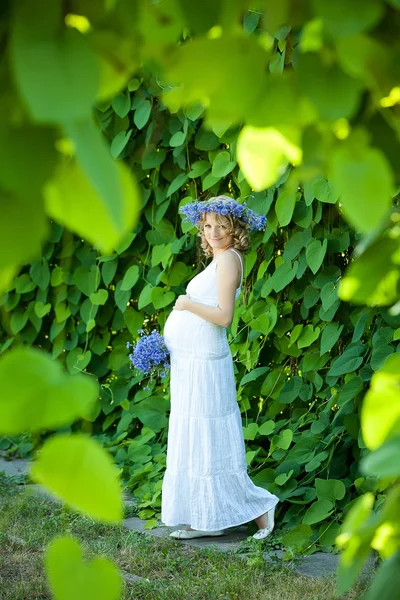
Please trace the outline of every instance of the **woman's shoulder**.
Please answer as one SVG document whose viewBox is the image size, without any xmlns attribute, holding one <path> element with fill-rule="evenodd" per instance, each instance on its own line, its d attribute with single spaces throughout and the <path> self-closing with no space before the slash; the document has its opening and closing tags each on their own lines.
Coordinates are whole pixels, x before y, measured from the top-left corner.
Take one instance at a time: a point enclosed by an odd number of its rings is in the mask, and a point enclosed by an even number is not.
<svg viewBox="0 0 400 600">
<path fill-rule="evenodd" d="M 229 249 L 221 253 L 215 260 L 215 262 L 219 262 L 225 264 L 236 264 L 239 259 L 243 260 L 242 254 L 239 252 L 231 248 L 229 248 Z"/>
</svg>

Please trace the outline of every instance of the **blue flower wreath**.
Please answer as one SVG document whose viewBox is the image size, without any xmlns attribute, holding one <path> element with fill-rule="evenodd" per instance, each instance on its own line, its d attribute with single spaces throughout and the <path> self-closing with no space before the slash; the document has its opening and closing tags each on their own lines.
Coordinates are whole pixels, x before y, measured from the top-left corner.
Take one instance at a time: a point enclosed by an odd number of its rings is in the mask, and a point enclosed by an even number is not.
<svg viewBox="0 0 400 600">
<path fill-rule="evenodd" d="M 187 204 L 179 209 L 182 214 L 185 215 L 184 221 L 188 221 L 197 227 L 203 213 L 208 213 L 212 212 L 224 215 L 230 215 L 235 218 L 239 219 L 248 224 L 250 231 L 257 231 L 264 230 L 267 220 L 265 216 L 259 215 L 247 207 L 246 203 L 239 204 L 236 200 L 232 199 L 227 200 L 217 199 L 213 199 L 205 201 L 197 201 Z"/>
</svg>

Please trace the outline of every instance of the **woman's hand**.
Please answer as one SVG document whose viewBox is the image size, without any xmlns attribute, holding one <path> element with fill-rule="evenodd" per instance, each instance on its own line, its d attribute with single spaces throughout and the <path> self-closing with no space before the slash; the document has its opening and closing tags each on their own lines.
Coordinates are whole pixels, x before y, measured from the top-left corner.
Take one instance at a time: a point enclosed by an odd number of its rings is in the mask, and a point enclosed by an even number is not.
<svg viewBox="0 0 400 600">
<path fill-rule="evenodd" d="M 174 307 L 175 310 L 187 310 L 188 304 L 190 301 L 190 296 L 188 295 L 180 295 L 176 300 Z"/>
</svg>

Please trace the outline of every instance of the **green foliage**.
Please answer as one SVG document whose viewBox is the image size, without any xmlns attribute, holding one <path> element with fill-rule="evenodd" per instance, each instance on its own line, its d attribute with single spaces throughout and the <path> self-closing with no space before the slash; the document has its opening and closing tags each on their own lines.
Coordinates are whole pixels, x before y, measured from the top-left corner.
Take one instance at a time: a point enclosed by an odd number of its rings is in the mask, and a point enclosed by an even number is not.
<svg viewBox="0 0 400 600">
<path fill-rule="evenodd" d="M 90 514 L 92 518 L 106 522 L 119 522 L 122 518 L 122 495 L 118 475 L 118 471 L 111 459 L 98 442 L 83 434 L 59 435 L 46 441 L 37 459 L 32 466 L 31 470 L 32 478 L 42 484 L 73 507 L 83 512 Z"/>
<path fill-rule="evenodd" d="M 195 259 L 189 225 L 178 222 L 177 204 L 227 191 L 269 217 L 266 234 L 257 234 L 247 260 L 248 287 L 245 302 L 238 304 L 230 338 L 239 382 L 239 403 L 246 416 L 247 460 L 253 477 L 288 503 L 283 522 L 296 531 L 294 546 L 312 551 L 318 541 L 323 545 L 348 505 L 359 492 L 382 492 L 390 482 L 359 478 L 355 463 L 365 452 L 358 416 L 360 396 L 372 375 L 397 348 L 398 310 L 379 309 L 396 301 L 399 275 L 397 215 L 392 213 L 392 198 L 400 181 L 398 162 L 398 3 L 373 0 L 348 6 L 343 2 L 269 3 L 256 16 L 247 12 L 241 29 L 244 2 L 206 2 L 207 12 L 195 4 L 169 0 L 159 3 L 108 2 L 95 7 L 85 0 L 73 4 L 78 14 L 64 14 L 65 3 L 25 1 L 2 7 L 6 25 L 0 30 L 6 60 L 1 70 L 0 107 L 9 120 L 0 124 L 2 170 L 0 181 L 0 281 L 2 314 L 1 353 L 18 344 L 38 345 L 64 363 L 71 375 L 86 369 L 100 379 L 101 398 L 85 423 L 114 454 L 130 487 L 136 491 L 148 518 L 159 506 L 160 480 L 165 460 L 167 397 L 163 387 L 153 384 L 149 393 L 136 387 L 140 380 L 130 372 L 125 343 L 144 322 L 164 324 L 168 309 L 194 271 Z M 344 582 L 356 574 L 372 542 L 382 552 L 382 540 L 373 524 L 344 539 Z M 343 279 L 357 239 L 340 220 L 335 204 L 359 232 L 373 234 L 357 248 L 357 259 Z M 392 457 L 398 426 L 388 409 L 381 451 Z M 372 495 L 349 512 L 348 532 L 372 509 Z M 384 504 L 382 526 L 394 522 L 395 487 Z M 94 105 L 101 128 L 111 144 L 111 154 L 91 119 Z M 344 482 L 346 493 L 330 482 L 328 491 L 315 483 L 320 479 Z M 367 304 L 371 309 L 342 306 L 342 299 Z M 131 233 L 140 206 L 144 210 L 140 225 Z M 69 230 L 87 239 L 90 245 L 71 236 Z M 70 420 L 81 414 L 73 409 Z"/>
<path fill-rule="evenodd" d="M 54 538 L 47 549 L 45 560 L 47 575 L 55 600 L 68 600 L 72 598 L 81 599 L 95 597 L 101 600 L 116 600 L 120 597 L 122 586 L 122 580 L 115 565 L 104 556 L 94 558 L 89 562 L 83 562 L 83 549 L 78 541 L 70 537 Z"/>
<path fill-rule="evenodd" d="M 73 377 L 63 372 L 60 364 L 54 361 L 46 354 L 36 349 L 18 348 L 6 354 L 0 363 L 0 377 L 2 384 L 2 394 L 0 398 L 1 419 L 0 428 L 0 433 L 10 435 L 26 432 L 39 432 L 45 429 L 54 429 L 64 425 L 68 425 L 76 419 L 90 416 L 98 394 L 98 386 L 94 379 L 87 376 L 80 375 Z"/>
<path fill-rule="evenodd" d="M 135 339 L 142 324 L 163 326 L 174 299 L 197 270 L 194 232 L 177 216 L 178 205 L 195 197 L 226 192 L 245 199 L 252 208 L 268 215 L 267 231 L 256 235 L 246 261 L 247 280 L 244 302 L 239 300 L 229 338 L 235 361 L 239 405 L 245 417 L 244 429 L 250 473 L 257 485 L 264 485 L 286 502 L 280 518 L 288 529 L 307 525 L 304 548 L 334 543 L 323 530 L 333 531 L 350 502 L 364 489 L 375 489 L 374 478 L 369 476 L 362 485 L 354 483 L 361 478 L 353 459 L 365 453 L 357 416 L 363 391 L 388 352 L 396 352 L 395 330 L 400 323 L 383 309 L 351 308 L 342 304 L 336 291 L 357 240 L 331 203 L 315 197 L 312 190 L 296 190 L 293 207 L 284 218 L 290 220 L 283 230 L 277 223 L 282 216 L 283 198 L 293 186 L 293 174 L 285 173 L 277 185 L 264 192 L 251 192 L 234 160 L 238 129 L 230 129 L 219 138 L 206 136 L 201 115 L 191 119 L 183 111 L 169 116 L 158 96 L 163 92 L 150 75 L 132 92 L 126 91 L 135 107 L 141 98 L 147 98 L 153 107 L 148 123 L 140 130 L 135 130 L 121 156 L 130 164 L 141 184 L 144 208 L 140 225 L 111 256 L 102 257 L 87 243 L 72 237 L 55 223 L 41 263 L 48 287 L 43 290 L 31 280 L 30 269 L 25 269 L 2 300 L 5 327 L 11 327 L 11 315 L 31 312 L 38 327 L 28 318 L 12 343 L 26 342 L 38 344 L 64 363 L 71 373 L 85 369 L 100 379 L 101 395 L 90 417 L 95 437 L 113 453 L 127 485 L 140 499 L 142 517 L 148 519 L 158 515 L 167 436 L 168 388 L 153 382 L 150 390 L 144 390 L 130 367 L 126 342 Z M 110 103 L 97 113 L 105 135 L 111 140 L 121 118 Z M 157 147 L 145 146 L 160 119 L 164 126 Z M 173 138 L 177 131 L 185 131 L 185 143 L 177 147 Z M 333 488 L 323 493 L 319 480 L 326 480 Z M 217 173 L 211 187 L 207 189 L 207 176 Z M 342 480 L 347 491 L 343 496 L 336 489 Z M 221 165 L 230 165 L 225 175 L 220 171 Z M 132 120 L 135 108 L 126 115 Z"/>
</svg>

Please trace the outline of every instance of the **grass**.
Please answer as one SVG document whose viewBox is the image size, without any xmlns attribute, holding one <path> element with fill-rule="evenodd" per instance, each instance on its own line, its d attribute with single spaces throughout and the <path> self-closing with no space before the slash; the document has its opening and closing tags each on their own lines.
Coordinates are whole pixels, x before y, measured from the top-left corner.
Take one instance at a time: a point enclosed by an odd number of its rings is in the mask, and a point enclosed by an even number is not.
<svg viewBox="0 0 400 600">
<path fill-rule="evenodd" d="M 312 579 L 295 575 L 288 569 L 276 564 L 249 567 L 244 559 L 234 553 L 221 553 L 211 550 L 202 550 L 182 545 L 170 538 L 156 539 L 120 527 L 103 525 L 68 510 L 44 497 L 32 496 L 9 479 L 0 476 L 0 599 L 5 600 L 50 600 L 51 596 L 47 583 L 43 565 L 43 554 L 47 544 L 56 535 L 71 534 L 77 537 L 84 546 L 87 558 L 102 554 L 114 560 L 124 574 L 132 574 L 146 579 L 132 582 L 125 580 L 123 600 L 330 600 L 336 599 L 334 578 Z M 357 599 L 362 597 L 363 588 L 359 586 L 342 598 Z"/>
</svg>

